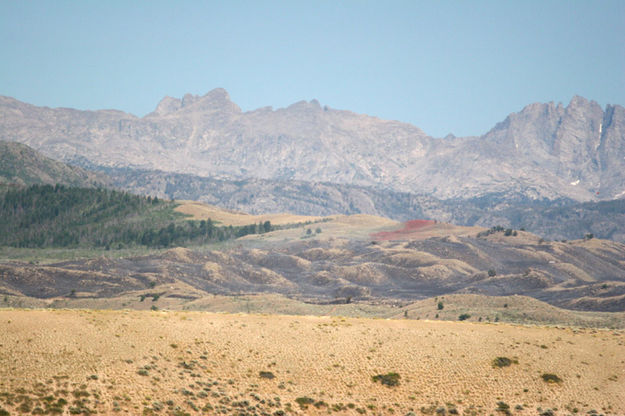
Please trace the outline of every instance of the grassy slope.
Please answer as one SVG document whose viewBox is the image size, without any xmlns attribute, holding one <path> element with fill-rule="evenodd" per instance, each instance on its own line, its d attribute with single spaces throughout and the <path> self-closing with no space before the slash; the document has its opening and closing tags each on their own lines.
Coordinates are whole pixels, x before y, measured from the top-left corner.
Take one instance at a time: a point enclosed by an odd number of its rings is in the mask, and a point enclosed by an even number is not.
<svg viewBox="0 0 625 416">
<path fill-rule="evenodd" d="M 433 414 L 450 414 L 453 408 L 460 414 L 506 414 L 496 411 L 505 403 L 515 415 L 535 415 L 552 408 L 554 415 L 591 412 L 616 415 L 625 413 L 625 386 L 623 356 L 625 352 L 625 334 L 620 331 L 528 327 L 500 324 L 232 314 L 185 312 L 91 311 L 34 311 L 4 310 L 0 312 L 0 395 L 0 405 L 14 414 L 25 414 L 37 407 L 60 407 L 66 412 L 87 409 L 95 413 L 166 414 L 220 414 L 274 414 L 278 409 L 288 414 L 358 414 L 380 415 Z M 375 374 L 399 373 L 399 385 L 391 388 L 372 381 Z M 507 357 L 519 363 L 502 368 L 492 367 L 495 357 Z M 545 383 L 542 374 L 556 374 L 563 382 Z M 261 378 L 261 372 L 271 372 L 275 378 Z M 307 397 L 318 404 L 305 407 Z"/>
<path fill-rule="evenodd" d="M 125 309 L 138 310 L 168 310 L 236 313 L 252 313 L 319 316 L 338 316 L 360 318 L 374 318 L 408 320 L 457 321 L 461 314 L 471 315 L 465 322 L 502 323 L 576 327 L 625 329 L 625 312 L 591 312 L 562 309 L 525 296 L 509 296 L 493 297 L 481 295 L 448 295 L 407 304 L 391 301 L 339 303 L 335 304 L 317 304 L 272 293 L 234 296 L 218 295 L 199 295 L 192 288 L 180 283 L 172 285 L 130 292 L 118 297 L 102 298 L 80 297 L 79 293 L 76 298 L 65 297 L 42 299 L 22 296 L 0 295 L 0 308 L 31 308 L 117 310 Z M 443 310 L 437 309 L 438 301 L 443 303 Z M 155 301 L 152 294 L 161 294 Z"/>
</svg>

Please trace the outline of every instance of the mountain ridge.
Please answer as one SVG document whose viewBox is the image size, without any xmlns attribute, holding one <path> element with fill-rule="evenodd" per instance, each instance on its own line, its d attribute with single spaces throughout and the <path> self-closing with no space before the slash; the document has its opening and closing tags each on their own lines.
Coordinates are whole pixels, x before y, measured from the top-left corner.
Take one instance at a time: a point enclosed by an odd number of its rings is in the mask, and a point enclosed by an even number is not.
<svg viewBox="0 0 625 416">
<path fill-rule="evenodd" d="M 419 128 L 409 124 L 321 106 L 318 101 L 300 101 L 285 108 L 273 109 L 269 107 L 243 112 L 223 89 L 215 89 L 202 96 L 187 94 L 180 99 L 168 97 L 162 99 L 153 112 L 141 118 L 114 110 L 86 111 L 37 107 L 6 97 L 0 98 L 0 139 L 23 142 L 48 155 L 67 162 L 85 159 L 97 165 L 153 169 L 204 176 L 244 179 L 248 178 L 328 182 L 387 188 L 397 191 L 432 195 L 442 199 L 476 197 L 491 193 L 509 192 L 535 199 L 569 198 L 578 201 L 609 199 L 624 195 L 625 188 L 625 109 L 618 105 L 608 105 L 604 110 L 595 102 L 576 95 L 567 106 L 551 103 L 534 103 L 509 116 L 482 136 L 439 139 L 428 136 Z"/>
</svg>

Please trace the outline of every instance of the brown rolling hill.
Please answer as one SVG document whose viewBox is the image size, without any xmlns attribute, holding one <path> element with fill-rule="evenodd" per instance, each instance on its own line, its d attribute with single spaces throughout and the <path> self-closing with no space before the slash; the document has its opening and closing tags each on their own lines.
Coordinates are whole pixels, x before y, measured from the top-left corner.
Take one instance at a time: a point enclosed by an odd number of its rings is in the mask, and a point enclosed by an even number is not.
<svg viewBox="0 0 625 416">
<path fill-rule="evenodd" d="M 546 242 L 531 233 L 520 231 L 511 232 L 452 226 L 444 223 L 430 223 L 407 234 L 403 231 L 412 226 L 370 216 L 340 216 L 300 227 L 279 230 L 257 236 L 247 236 L 219 249 L 201 248 L 192 249 L 178 248 L 137 257 L 113 258 L 104 257 L 39 264 L 10 261 L 0 264 L 0 291 L 5 294 L 50 300 L 70 298 L 90 299 L 109 298 L 133 294 L 158 293 L 160 298 L 181 297 L 191 302 L 210 295 L 235 295 L 277 292 L 291 298 L 315 302 L 338 302 L 347 300 L 408 302 L 431 297 L 453 294 L 476 294 L 494 296 L 524 295 L 567 309 L 603 311 L 625 311 L 625 244 L 596 239 L 561 242 Z M 398 233 L 399 239 L 388 239 L 394 233 Z"/>
</svg>

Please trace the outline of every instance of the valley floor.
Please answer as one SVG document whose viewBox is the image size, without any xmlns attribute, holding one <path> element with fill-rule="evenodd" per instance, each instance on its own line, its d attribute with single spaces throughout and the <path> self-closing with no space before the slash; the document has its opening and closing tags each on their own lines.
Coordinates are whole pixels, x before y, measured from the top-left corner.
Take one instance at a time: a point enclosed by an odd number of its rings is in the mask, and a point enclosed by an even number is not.
<svg viewBox="0 0 625 416">
<path fill-rule="evenodd" d="M 42 412 L 118 414 L 355 414 L 384 415 L 429 414 L 510 414 L 519 415 L 588 413 L 625 415 L 625 331 L 466 322 L 440 322 L 416 320 L 234 314 L 176 311 L 20 310 L 0 309 L 0 409 L 0 414 L 24 414 Z M 374 375 L 399 373 L 399 385 L 387 386 L 373 380 Z M 492 365 L 497 356 L 510 358 L 510 365 L 501 367 Z M 560 382 L 547 382 L 551 375 L 557 376 Z"/>
</svg>

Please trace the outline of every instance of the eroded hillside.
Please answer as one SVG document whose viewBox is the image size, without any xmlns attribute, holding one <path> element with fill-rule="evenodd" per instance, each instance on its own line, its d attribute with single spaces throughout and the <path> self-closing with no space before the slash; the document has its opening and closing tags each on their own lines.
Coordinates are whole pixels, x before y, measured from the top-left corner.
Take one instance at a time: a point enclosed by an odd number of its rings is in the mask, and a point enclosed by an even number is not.
<svg viewBox="0 0 625 416">
<path fill-rule="evenodd" d="M 595 239 L 565 242 L 546 242 L 527 232 L 483 230 L 425 222 L 416 228 L 391 222 L 374 222 L 371 217 L 339 217 L 325 222 L 240 239 L 230 247 L 218 250 L 178 248 L 150 255 L 117 259 L 107 258 L 58 262 L 50 264 L 30 264 L 10 261 L 0 265 L 2 291 L 9 294 L 49 299 L 68 297 L 96 298 L 120 296 L 127 293 L 149 290 L 161 297 L 180 296 L 195 300 L 211 294 L 230 295 L 260 293 L 277 293 L 300 299 L 315 301 L 392 299 L 406 301 L 457 293 L 492 295 L 526 295 L 560 307 L 583 310 L 625 311 L 625 248 L 623 244 Z M 378 233 L 363 233 L 363 228 Z M 376 225 L 369 228 L 362 226 L 367 223 Z"/>
</svg>

